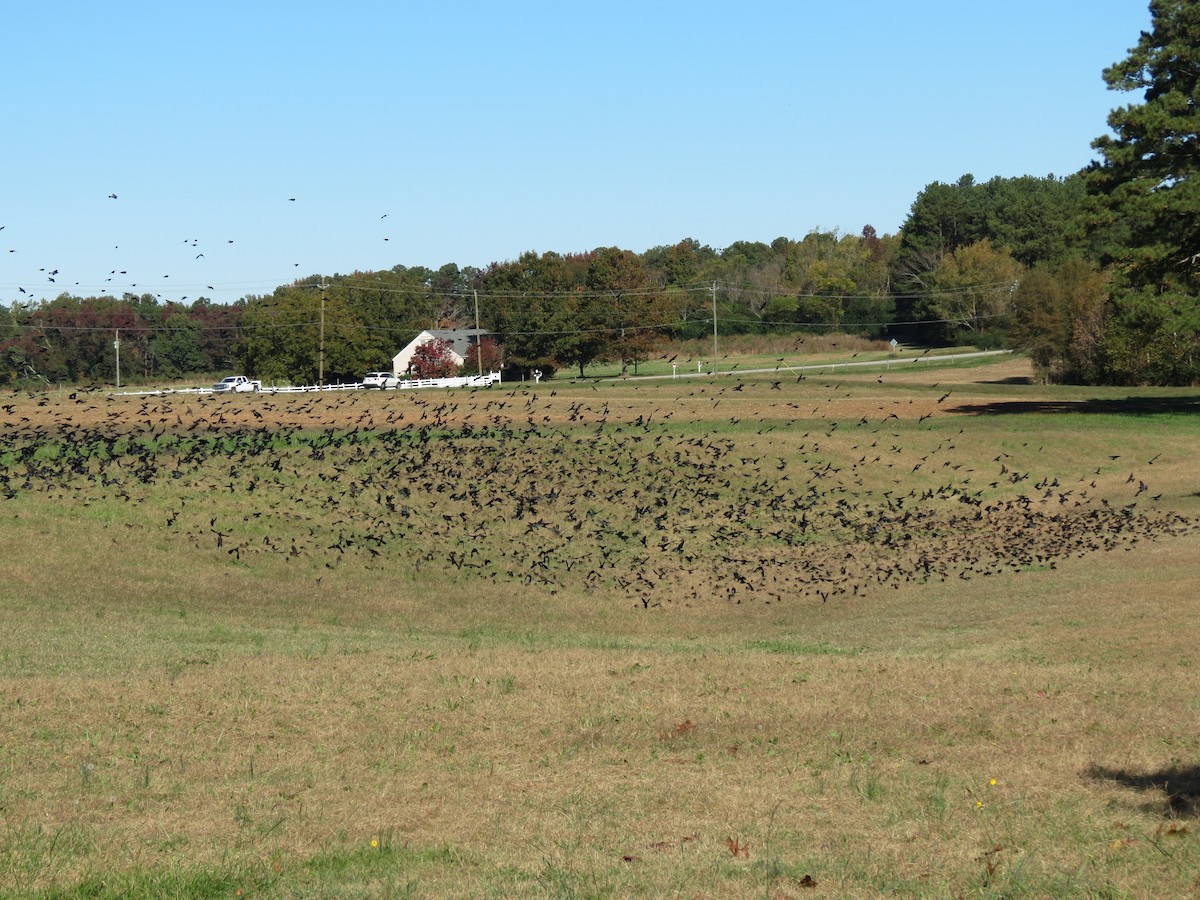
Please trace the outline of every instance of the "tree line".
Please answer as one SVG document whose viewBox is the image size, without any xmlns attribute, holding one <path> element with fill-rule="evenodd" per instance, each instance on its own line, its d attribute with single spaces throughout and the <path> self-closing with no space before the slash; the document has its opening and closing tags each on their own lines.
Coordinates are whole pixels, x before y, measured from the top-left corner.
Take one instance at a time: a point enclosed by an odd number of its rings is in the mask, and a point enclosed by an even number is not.
<svg viewBox="0 0 1200 900">
<path fill-rule="evenodd" d="M 387 367 L 392 356 L 423 328 L 481 326 L 497 336 L 507 366 L 519 370 L 564 368 L 582 373 L 589 363 L 605 359 L 631 369 L 670 339 L 733 333 L 840 329 L 927 343 L 959 342 L 1027 350 L 1044 378 L 1061 382 L 1193 384 L 1200 380 L 1200 11 L 1196 0 L 1157 0 L 1150 5 L 1152 29 L 1102 76 L 1115 91 L 1142 91 L 1142 100 L 1116 109 L 1107 120 L 1111 133 L 1092 142 L 1100 158 L 1074 174 L 932 182 L 917 195 L 898 233 L 814 231 L 797 240 L 738 241 L 718 250 L 690 238 L 639 253 L 613 246 L 581 253 L 535 252 L 480 268 L 453 265 L 311 276 L 226 306 L 199 300 L 187 306 L 154 296 L 59 297 L 0 309 L 0 383 L 28 381 L 112 382 L 117 374 L 114 340 L 119 336 L 125 378 L 167 379 L 236 369 L 270 382 L 356 381 L 363 372 Z"/>
</svg>

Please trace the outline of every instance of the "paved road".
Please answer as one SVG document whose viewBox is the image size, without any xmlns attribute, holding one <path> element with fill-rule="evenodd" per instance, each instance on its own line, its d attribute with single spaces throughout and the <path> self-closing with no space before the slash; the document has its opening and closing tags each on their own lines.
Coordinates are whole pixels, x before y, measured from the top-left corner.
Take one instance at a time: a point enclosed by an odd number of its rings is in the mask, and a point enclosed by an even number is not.
<svg viewBox="0 0 1200 900">
<path fill-rule="evenodd" d="M 798 374 L 805 372 L 824 372 L 830 374 L 848 369 L 865 367 L 888 368 L 906 365 L 1010 355 L 1014 352 L 1009 349 L 948 354 L 934 354 L 927 352 L 911 356 L 852 362 L 827 363 L 795 366 L 781 364 L 775 367 L 751 369 L 733 368 L 716 372 L 717 376 L 764 374 L 787 372 Z M 711 372 L 707 369 L 700 372 L 680 371 L 674 375 L 654 375 L 618 376 L 603 380 L 657 380 L 681 378 L 713 377 Z"/>
</svg>

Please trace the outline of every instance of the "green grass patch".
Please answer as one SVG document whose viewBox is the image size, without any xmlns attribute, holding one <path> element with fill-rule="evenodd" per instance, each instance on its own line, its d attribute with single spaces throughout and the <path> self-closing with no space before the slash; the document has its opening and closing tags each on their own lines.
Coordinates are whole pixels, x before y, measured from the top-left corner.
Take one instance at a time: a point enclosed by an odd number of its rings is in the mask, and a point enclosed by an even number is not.
<svg viewBox="0 0 1200 900">
<path fill-rule="evenodd" d="M 765 652 L 797 656 L 836 656 L 853 657 L 865 652 L 865 648 L 847 648 L 834 646 L 824 642 L 814 643 L 808 643 L 789 640 L 774 639 L 770 640 L 757 640 L 749 642 L 748 647 L 753 650 L 760 650 Z"/>
</svg>

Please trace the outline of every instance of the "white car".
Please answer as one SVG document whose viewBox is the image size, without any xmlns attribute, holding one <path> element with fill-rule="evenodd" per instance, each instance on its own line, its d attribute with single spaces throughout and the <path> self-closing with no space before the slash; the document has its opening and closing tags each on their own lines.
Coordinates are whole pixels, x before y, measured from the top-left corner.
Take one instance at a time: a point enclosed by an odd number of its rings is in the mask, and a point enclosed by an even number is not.
<svg viewBox="0 0 1200 900">
<path fill-rule="evenodd" d="M 360 386 L 366 388 L 393 389 L 398 387 L 399 383 L 399 379 L 391 372 L 370 372 L 365 375 Z"/>
<path fill-rule="evenodd" d="M 211 390 L 216 393 L 255 392 L 261 391 L 261 381 L 253 380 L 244 375 L 228 376 L 212 386 Z"/>
</svg>

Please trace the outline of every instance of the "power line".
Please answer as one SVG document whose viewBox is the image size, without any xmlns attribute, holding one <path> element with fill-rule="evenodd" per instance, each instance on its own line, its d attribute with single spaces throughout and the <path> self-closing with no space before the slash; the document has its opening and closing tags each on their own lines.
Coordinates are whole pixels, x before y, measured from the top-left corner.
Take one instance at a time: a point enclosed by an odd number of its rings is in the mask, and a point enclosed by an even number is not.
<svg viewBox="0 0 1200 900">
<path fill-rule="evenodd" d="M 719 317 L 719 323 L 804 329 L 817 328 L 859 330 L 889 327 L 903 327 L 961 323 L 964 316 L 949 318 L 896 321 L 856 322 L 839 321 L 817 322 L 779 321 L 753 318 Z M 581 329 L 542 329 L 531 331 L 506 330 L 504 334 L 517 337 L 542 336 L 563 336 L 616 333 L 622 331 L 658 331 L 684 328 L 690 326 L 707 325 L 713 321 L 711 316 L 693 318 L 646 325 L 630 324 Z M 225 331 L 248 332 L 270 330 L 313 328 L 319 326 L 319 319 L 293 322 L 254 324 L 250 325 L 198 326 L 195 331 L 205 333 Z M 16 330 L 35 332 L 55 331 L 60 332 L 105 333 L 113 331 L 113 326 L 77 326 L 27 323 L 10 325 Z M 351 321 L 338 323 L 336 327 L 375 332 L 413 331 L 412 326 L 390 325 L 380 326 Z M 177 326 L 122 325 L 120 329 L 129 334 L 160 334 L 188 330 Z M 1006 313 L 969 315 L 971 320 L 988 320 L 1005 318 Z"/>
<path fill-rule="evenodd" d="M 479 299 L 520 300 L 592 299 L 612 296 L 635 297 L 668 297 L 689 293 L 710 292 L 712 281 L 648 287 L 620 291 L 567 288 L 556 290 L 495 290 L 460 288 L 449 290 L 437 290 L 428 285 L 393 285 L 351 280 L 352 276 L 345 276 L 324 285 L 332 292 L 336 288 L 369 291 L 385 295 L 429 297 L 467 301 L 472 299 L 472 290 L 478 290 Z M 850 293 L 846 292 L 818 292 L 780 286 L 769 288 L 742 282 L 717 282 L 719 292 L 753 296 L 851 300 L 889 299 L 902 300 L 918 299 L 932 295 L 951 296 L 976 292 L 1004 291 L 1012 288 L 1013 280 L 917 292 Z M 277 291 L 321 289 L 320 283 L 304 281 L 285 284 L 275 282 L 271 293 L 254 299 L 267 300 Z M 138 299 L 148 294 L 161 301 L 162 292 L 125 290 L 121 288 L 122 298 Z M 93 299 L 108 297 L 117 300 L 111 286 L 82 285 L 87 288 L 103 292 Z M 177 289 L 201 292 L 213 285 L 177 284 Z M 224 287 L 230 285 L 271 284 L 267 282 L 213 282 Z M 22 286 L 14 282 L 0 283 L 0 290 L 18 290 Z M 55 298 L 72 295 L 64 291 Z M 44 297 L 37 301 L 24 301 L 49 303 Z M 181 302 L 167 298 L 168 304 Z"/>
<path fill-rule="evenodd" d="M 730 324 L 777 327 L 846 329 L 853 330 L 961 323 L 963 316 L 902 321 L 851 322 L 845 321 L 813 322 L 720 316 L 716 303 L 718 290 L 730 287 L 728 283 L 708 282 L 674 290 L 648 289 L 624 293 L 605 291 L 582 292 L 573 290 L 535 294 L 472 292 L 481 299 L 559 300 L 634 297 L 680 293 L 710 293 L 712 297 L 712 314 L 653 324 L 631 324 L 624 320 L 628 311 L 616 306 L 599 312 L 613 324 L 590 328 L 562 329 L 547 328 L 528 331 L 507 330 L 502 333 L 515 337 L 605 334 L 621 331 L 666 330 L 712 322 L 715 340 L 719 321 Z M 238 334 L 264 331 L 321 327 L 322 319 L 244 322 L 244 317 L 236 324 L 209 324 L 189 317 L 185 325 L 126 323 L 119 326 L 129 334 L 161 334 L 191 331 L 206 334 L 232 331 Z M 896 300 L 925 298 L 930 294 L 798 294 L 754 289 L 745 291 L 765 296 L 820 300 Z M 113 330 L 114 324 L 87 326 L 28 321 L 11 323 L 8 327 L 24 332 L 105 333 Z M 933 292 L 932 296 L 942 298 L 981 293 L 1004 293 L 1012 290 L 1014 282 L 1004 281 Z M 387 288 L 371 285 L 364 289 L 382 293 L 442 298 L 471 299 L 466 293 L 430 292 L 428 288 Z M 411 325 L 382 325 L 334 319 L 334 327 L 393 333 L 413 330 Z M 328 284 L 295 284 L 296 290 L 313 288 L 331 292 L 336 286 L 363 290 L 362 286 L 345 280 Z M 13 307 L 34 316 L 55 307 L 43 300 L 40 306 Z M 1001 313 L 970 315 L 971 320 L 990 320 L 1004 317 Z M 259 308 L 255 316 L 269 316 L 272 310 Z M 697 297 L 696 311 L 705 305 Z M 188 316 L 187 309 L 182 307 L 176 312 Z"/>
</svg>

